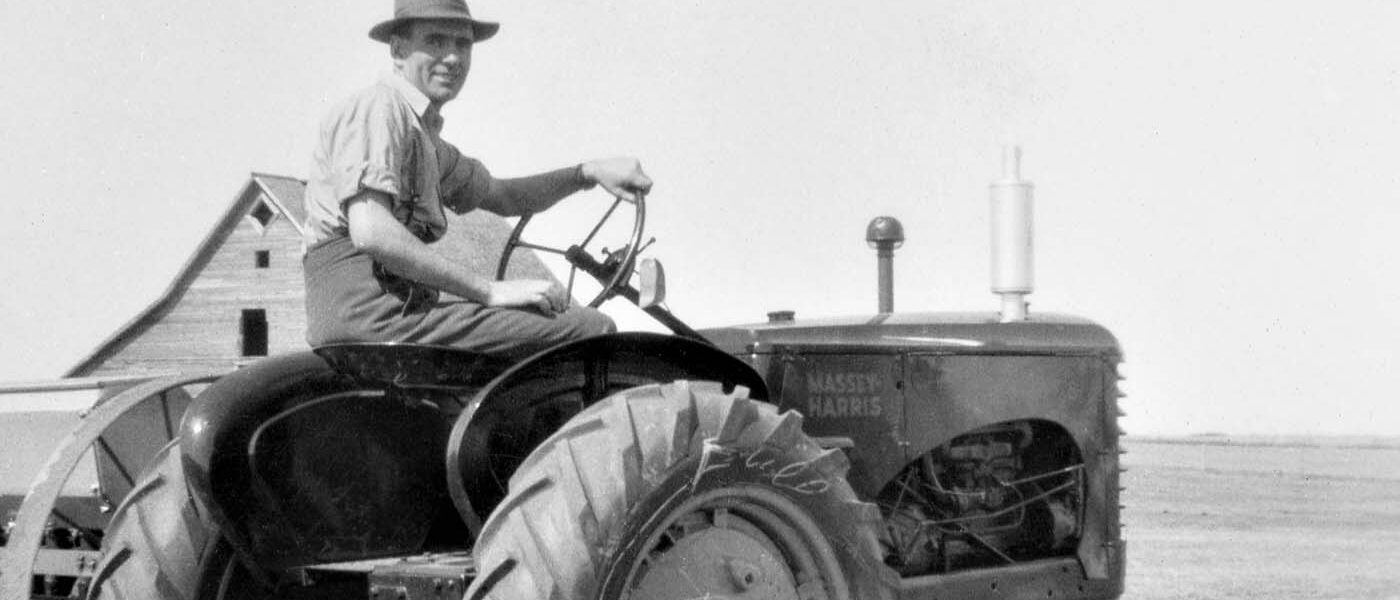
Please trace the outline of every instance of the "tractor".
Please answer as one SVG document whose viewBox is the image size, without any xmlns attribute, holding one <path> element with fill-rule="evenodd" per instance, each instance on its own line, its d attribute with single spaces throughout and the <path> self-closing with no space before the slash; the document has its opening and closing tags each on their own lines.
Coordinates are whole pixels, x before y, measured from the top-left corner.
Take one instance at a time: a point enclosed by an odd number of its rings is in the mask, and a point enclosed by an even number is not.
<svg viewBox="0 0 1400 600">
<path fill-rule="evenodd" d="M 798 320 L 788 311 L 774 311 L 766 322 L 696 331 L 664 307 L 664 275 L 656 262 L 639 260 L 646 201 L 632 203 L 633 227 L 621 250 L 594 255 L 585 242 L 557 251 L 604 288 L 589 304 L 624 296 L 663 323 L 673 333 L 619 333 L 558 345 L 515 364 L 460 349 L 401 344 L 341 344 L 265 359 L 228 374 L 198 374 L 148 382 L 97 406 L 36 482 L 10 533 L 2 569 L 4 600 L 54 596 L 125 599 L 362 598 L 379 600 L 552 598 L 575 599 L 773 598 L 777 599 L 1116 598 L 1123 592 L 1125 553 L 1119 521 L 1118 341 L 1103 327 L 1079 317 L 1027 313 L 1024 295 L 1030 292 L 1030 184 L 1019 178 L 1017 150 L 1003 179 L 993 184 L 993 290 L 1004 298 L 1000 313 L 893 313 L 888 250 L 902 240 L 902 226 L 891 218 L 872 221 L 868 238 L 880 251 L 880 312 L 846 318 Z M 120 503 L 102 527 L 56 525 L 54 502 L 71 457 L 114 435 L 104 425 L 140 411 L 163 416 L 166 426 L 145 429 L 146 467 L 103 497 Z M 503 277 L 513 251 L 540 247 L 522 240 L 529 218 L 521 218 L 500 260 Z M 76 531 L 83 544 L 54 545 L 55 529 Z"/>
</svg>

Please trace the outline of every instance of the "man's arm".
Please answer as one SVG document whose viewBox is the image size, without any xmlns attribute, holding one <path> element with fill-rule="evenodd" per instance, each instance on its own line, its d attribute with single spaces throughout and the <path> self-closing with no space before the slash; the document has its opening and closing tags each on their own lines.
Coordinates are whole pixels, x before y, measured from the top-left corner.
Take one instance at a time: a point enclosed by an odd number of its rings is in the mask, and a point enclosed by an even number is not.
<svg viewBox="0 0 1400 600">
<path fill-rule="evenodd" d="M 488 306 L 532 306 L 544 312 L 559 312 L 566 308 L 565 293 L 557 284 L 547 280 L 526 280 L 494 281 L 477 275 L 466 268 L 449 260 L 431 249 L 396 220 L 391 210 L 392 198 L 385 193 L 366 189 L 345 202 L 350 237 L 356 248 L 369 255 L 394 273 L 436 289 L 448 292 Z"/>
<path fill-rule="evenodd" d="M 635 201 L 637 192 L 646 193 L 652 186 L 652 180 L 643 172 L 638 159 L 623 157 L 584 162 L 577 166 L 519 178 L 496 179 L 486 176 L 487 186 L 479 199 L 480 207 L 495 213 L 507 216 L 516 216 L 541 212 L 551 207 L 564 198 L 578 191 L 600 185 L 612 194 L 630 202 Z"/>
</svg>

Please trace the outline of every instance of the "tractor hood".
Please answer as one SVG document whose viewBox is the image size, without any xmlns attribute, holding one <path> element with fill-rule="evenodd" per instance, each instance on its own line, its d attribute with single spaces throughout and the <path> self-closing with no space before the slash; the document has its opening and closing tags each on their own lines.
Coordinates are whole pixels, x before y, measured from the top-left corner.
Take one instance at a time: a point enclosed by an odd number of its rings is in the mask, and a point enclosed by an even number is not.
<svg viewBox="0 0 1400 600">
<path fill-rule="evenodd" d="M 1031 316 L 1028 320 L 1003 323 L 997 313 L 931 313 L 901 313 L 775 322 L 706 329 L 699 331 L 710 341 L 731 354 L 766 354 L 784 346 L 829 347 L 835 352 L 863 348 L 876 351 L 916 350 L 962 354 L 1038 354 L 1071 355 L 1103 354 L 1120 357 L 1118 342 L 1107 329 L 1087 319 L 1066 315 L 1042 313 Z"/>
</svg>

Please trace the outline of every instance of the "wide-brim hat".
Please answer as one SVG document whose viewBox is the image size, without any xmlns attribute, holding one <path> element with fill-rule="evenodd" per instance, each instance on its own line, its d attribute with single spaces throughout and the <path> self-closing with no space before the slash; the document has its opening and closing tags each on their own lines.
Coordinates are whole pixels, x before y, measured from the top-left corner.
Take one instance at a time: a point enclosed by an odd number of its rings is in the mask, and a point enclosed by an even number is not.
<svg viewBox="0 0 1400 600">
<path fill-rule="evenodd" d="M 473 41 L 478 42 L 485 41 L 496 34 L 499 29 L 499 23 L 477 20 L 472 17 L 464 0 L 395 0 L 394 18 L 378 24 L 369 31 L 369 37 L 377 41 L 388 43 L 392 32 L 402 23 L 415 20 L 440 20 L 459 21 L 469 24 L 473 31 Z"/>
</svg>

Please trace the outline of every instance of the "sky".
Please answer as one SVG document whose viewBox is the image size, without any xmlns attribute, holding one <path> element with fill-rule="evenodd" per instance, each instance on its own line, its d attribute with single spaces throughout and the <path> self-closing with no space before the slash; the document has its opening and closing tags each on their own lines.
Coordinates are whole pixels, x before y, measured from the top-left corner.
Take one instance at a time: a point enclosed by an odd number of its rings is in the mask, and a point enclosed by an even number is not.
<svg viewBox="0 0 1400 600">
<path fill-rule="evenodd" d="M 909 238 L 894 260 L 898 311 L 994 311 L 999 301 L 988 289 L 988 184 L 999 177 L 1002 146 L 1023 146 L 1023 175 L 1035 183 L 1036 282 L 1031 311 L 1083 315 L 1112 329 L 1125 350 L 1126 431 L 1138 434 L 1224 433 L 1400 435 L 1400 266 L 1394 234 L 1400 222 L 1400 42 L 1400 3 L 1357 0 L 1336 3 L 1088 1 L 1042 2 L 915 0 L 865 2 L 587 0 L 567 3 L 476 0 L 473 13 L 503 23 L 499 37 L 478 45 L 466 91 L 445 109 L 445 137 L 502 176 L 528 174 L 602 156 L 636 155 L 657 183 L 648 207 L 649 254 L 666 263 L 670 308 L 696 327 L 760 321 L 769 310 L 793 309 L 800 318 L 875 312 L 875 256 L 862 239 L 867 221 L 882 214 L 900 218 Z M 388 70 L 387 48 L 366 38 L 368 28 L 391 14 L 390 1 L 225 2 L 34 2 L 1 4 L 0 169 L 10 196 L 1 222 L 0 381 L 56 378 L 160 295 L 252 171 L 304 177 L 317 124 L 326 108 Z M 570 201 L 542 233 L 573 236 L 571 211 L 606 203 L 597 193 Z M 610 305 L 623 327 L 648 326 L 633 310 Z"/>
</svg>

